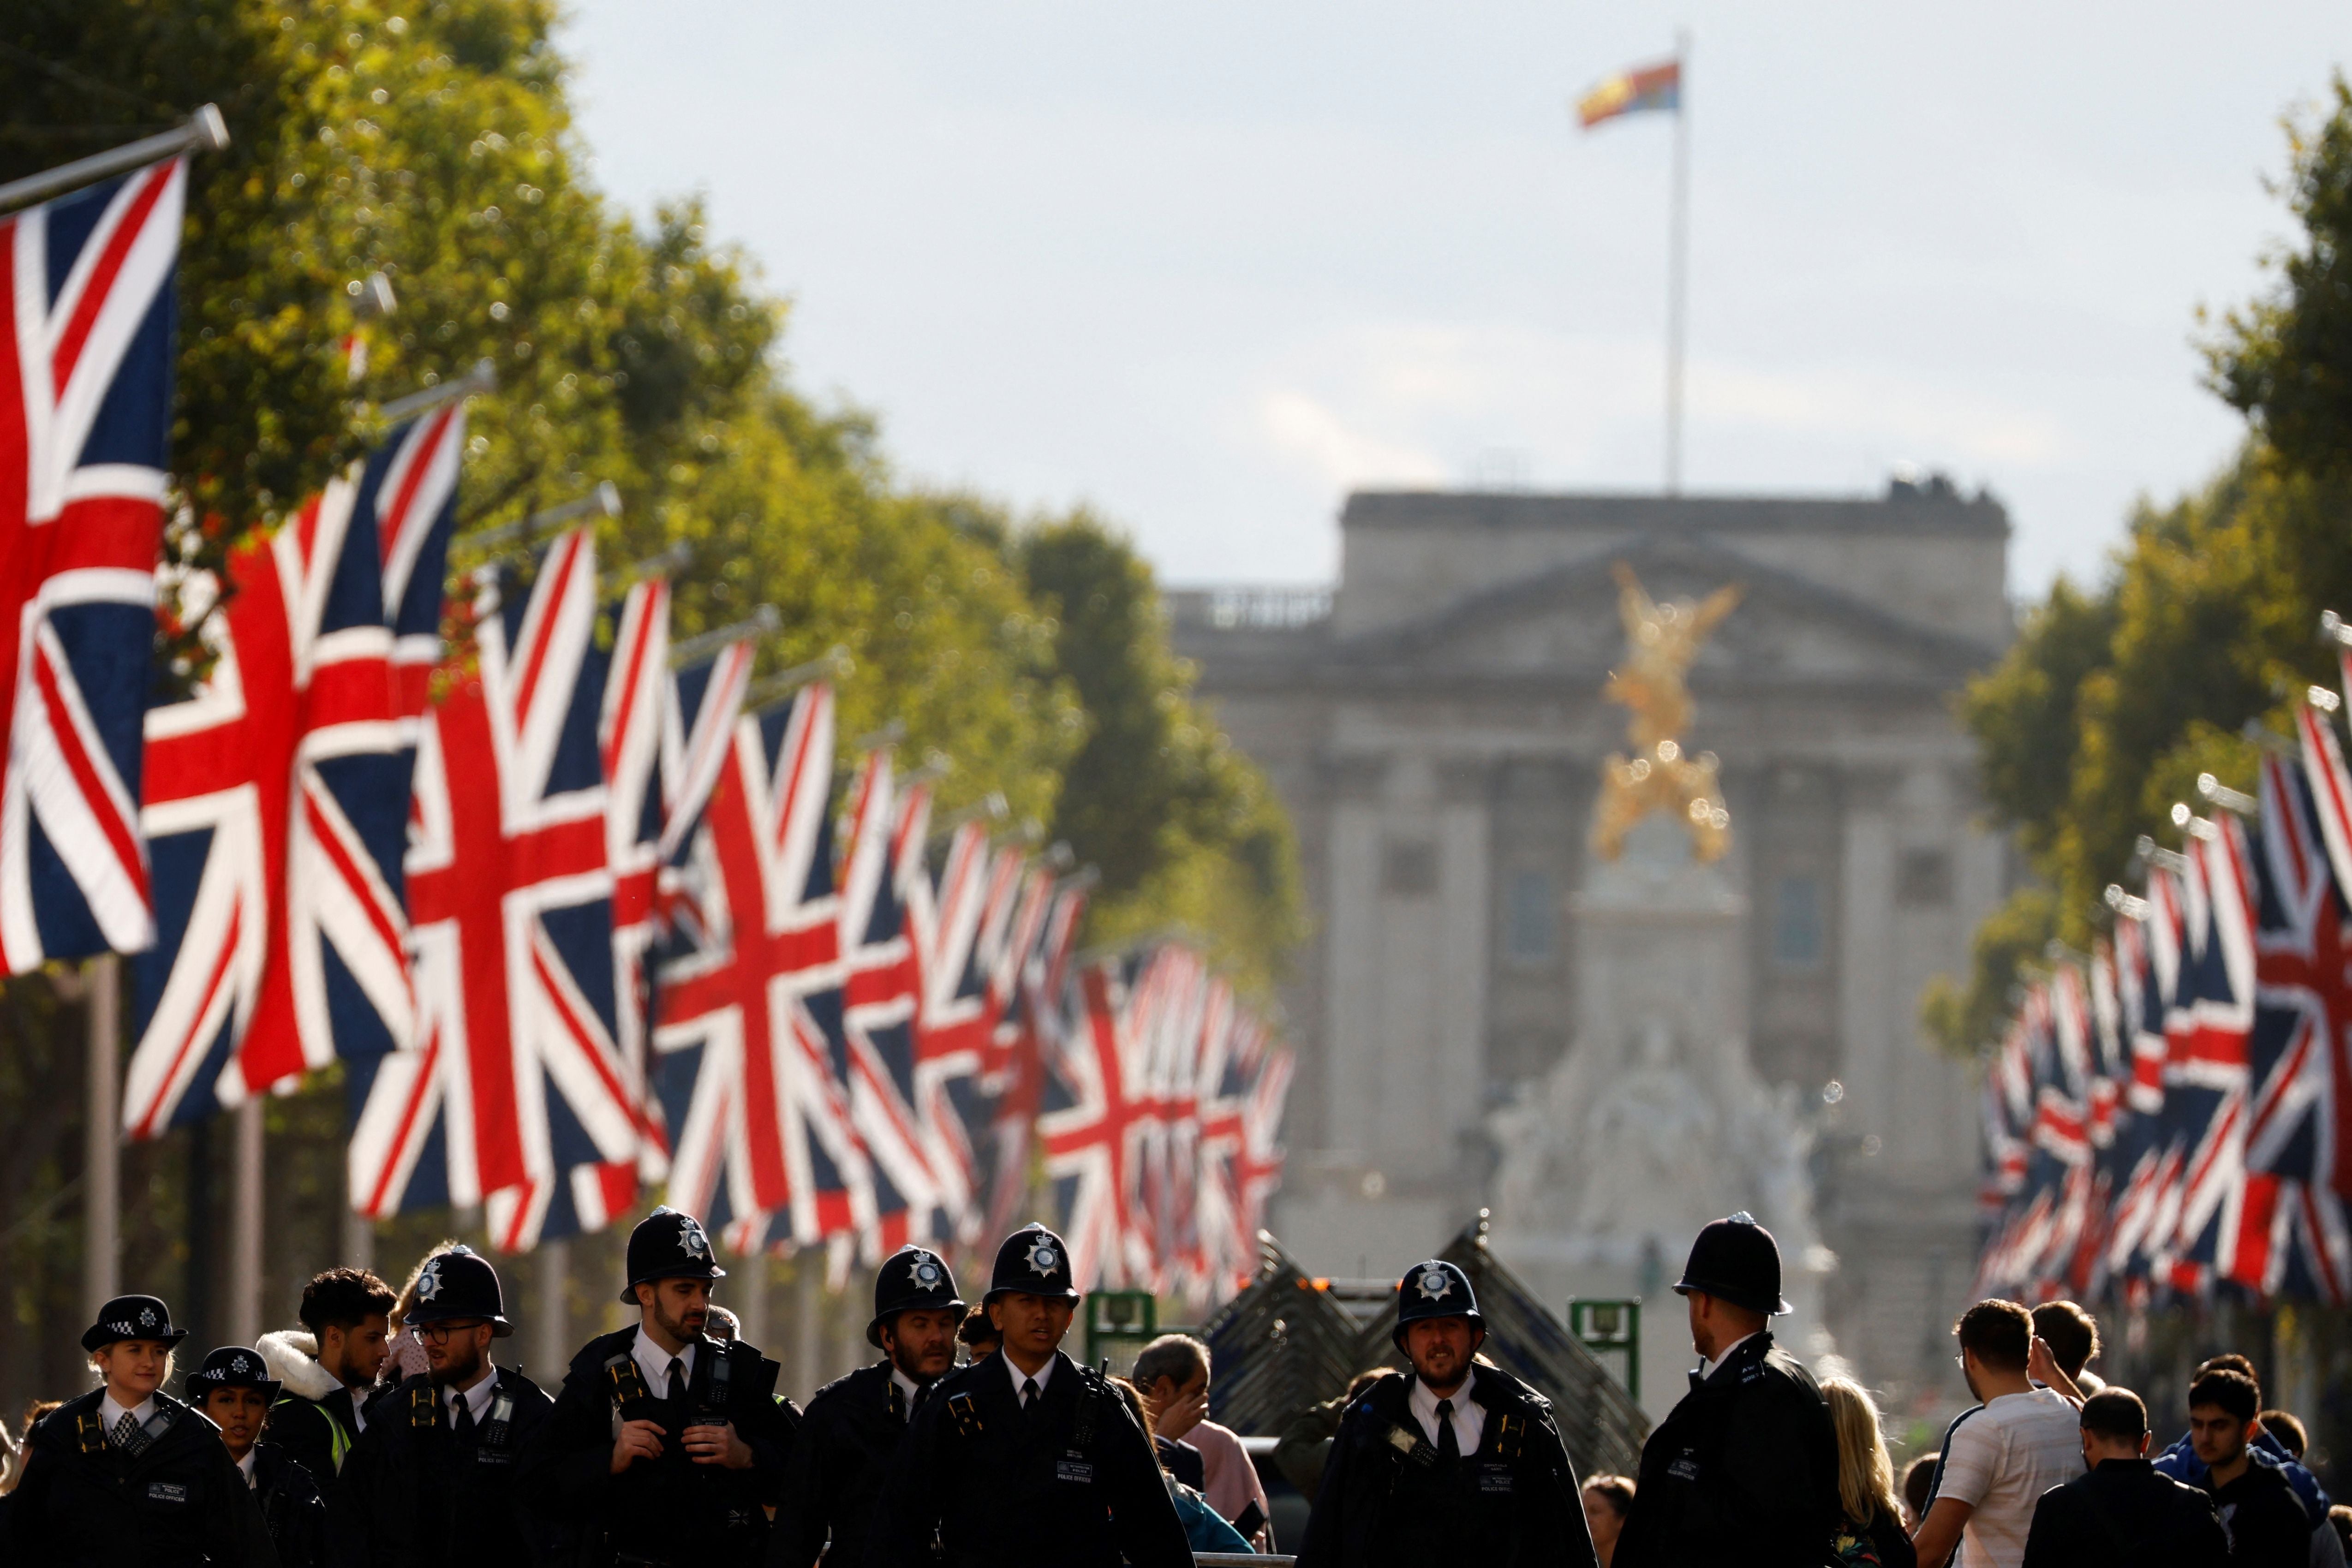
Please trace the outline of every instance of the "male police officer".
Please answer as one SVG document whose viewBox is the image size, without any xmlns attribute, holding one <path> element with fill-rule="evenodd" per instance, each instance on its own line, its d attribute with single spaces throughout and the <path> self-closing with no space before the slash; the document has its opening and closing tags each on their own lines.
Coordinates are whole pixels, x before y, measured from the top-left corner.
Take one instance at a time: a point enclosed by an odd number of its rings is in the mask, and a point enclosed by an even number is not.
<svg viewBox="0 0 2352 1568">
<path fill-rule="evenodd" d="M 1346 1410 L 1318 1490 L 1299 1557 L 1300 1568 L 1362 1568 L 1374 1564 L 1424 1568 L 1429 1564 L 1597 1564 L 1575 1475 L 1547 1398 L 1523 1382 L 1475 1358 L 1486 1333 L 1471 1284 L 1458 1266 L 1433 1259 L 1411 1269 L 1401 1282 L 1392 1340 L 1413 1371 L 1383 1376 Z"/>
<path fill-rule="evenodd" d="M 636 1225 L 626 1248 L 628 1286 L 620 1298 L 639 1309 L 639 1325 L 596 1337 L 573 1356 L 551 1420 L 525 1459 L 525 1485 L 539 1506 L 577 1519 L 591 1536 L 585 1562 L 626 1564 L 694 1564 L 698 1568 L 747 1568 L 761 1562 L 797 1412 L 773 1398 L 779 1367 L 751 1345 L 705 1337 L 712 1283 L 724 1276 L 696 1218 L 664 1206 Z"/>
<path fill-rule="evenodd" d="M 1675 1290 L 1685 1298 L 1694 1346 L 1704 1360 L 1685 1396 L 1645 1443 L 1633 1502 L 1613 1556 L 1615 1568 L 1677 1568 L 1691 1563 L 1736 1562 L 1762 1568 L 1815 1568 L 1824 1561 L 1841 1518 L 1836 1435 L 1825 1403 L 1809 1370 L 1774 1344 L 1769 1318 L 1791 1310 L 1780 1297 L 1781 1261 L 1770 1233 L 1743 1211 L 1703 1228 Z"/>
<path fill-rule="evenodd" d="M 984 1305 L 1003 1337 L 999 1353 L 941 1379 L 923 1400 L 893 1462 L 875 1520 L 866 1562 L 891 1568 L 931 1563 L 935 1536 L 950 1568 L 1116 1568 L 1123 1556 L 1135 1568 L 1190 1568 L 1192 1553 L 1145 1435 L 1105 1378 L 1059 1352 L 1077 1303 L 1066 1247 L 1055 1233 L 1034 1224 L 1009 1237 L 999 1250 Z"/>
<path fill-rule="evenodd" d="M 185 1331 L 173 1328 L 165 1303 L 153 1296 L 132 1295 L 108 1301 L 80 1341 L 102 1385 L 62 1405 L 32 1427 L 26 1465 L 0 1531 L 0 1562 L 79 1568 L 191 1568 L 198 1564 L 268 1568 L 274 1560 L 262 1516 L 241 1473 L 210 1419 L 159 1391 Z"/>
<path fill-rule="evenodd" d="M 886 1260 L 877 1277 L 867 1339 L 885 1357 L 829 1385 L 814 1396 L 790 1454 L 768 1562 L 771 1568 L 809 1568 L 822 1552 L 826 1568 L 862 1568 L 866 1560 L 866 1537 L 891 1460 L 916 1407 L 939 1379 L 954 1369 L 957 1330 L 967 1311 L 945 1260 L 927 1249 L 908 1246 Z"/>
<path fill-rule="evenodd" d="M 548 1418 L 551 1402 L 530 1380 L 489 1360 L 491 1343 L 511 1334 L 497 1275 L 488 1261 L 462 1247 L 429 1259 L 417 1279 L 415 1302 L 404 1320 L 423 1342 L 429 1370 L 378 1392 L 365 1406 L 365 1425 L 341 1474 L 364 1562 L 373 1568 L 415 1568 L 420 1563 L 474 1562 L 525 1568 L 543 1561 L 562 1539 L 559 1523 L 525 1514 L 515 1479 L 518 1455 Z"/>
<path fill-rule="evenodd" d="M 265 1420 L 270 1418 L 281 1385 L 270 1376 L 260 1352 L 238 1345 L 215 1349 L 186 1382 L 191 1400 L 219 1429 L 223 1444 L 247 1480 L 261 1511 L 280 1568 L 324 1568 L 328 1561 L 326 1506 L 309 1471 L 277 1443 L 258 1440 Z"/>
</svg>

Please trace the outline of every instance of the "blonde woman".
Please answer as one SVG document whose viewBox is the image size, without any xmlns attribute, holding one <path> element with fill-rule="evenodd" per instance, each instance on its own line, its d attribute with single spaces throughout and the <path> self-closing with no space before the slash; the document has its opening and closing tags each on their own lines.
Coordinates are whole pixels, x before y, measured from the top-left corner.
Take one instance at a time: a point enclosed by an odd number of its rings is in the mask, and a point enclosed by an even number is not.
<svg viewBox="0 0 2352 1568">
<path fill-rule="evenodd" d="M 1832 1419 L 1839 1448 L 1838 1484 L 1843 1519 L 1835 1546 L 1843 1563 L 1877 1564 L 1882 1568 L 1916 1568 L 1916 1554 L 1903 1529 L 1903 1512 L 1895 1498 L 1894 1468 L 1882 1435 L 1880 1415 L 1870 1394 L 1859 1385 L 1843 1377 L 1828 1377 L 1819 1385 Z"/>
</svg>

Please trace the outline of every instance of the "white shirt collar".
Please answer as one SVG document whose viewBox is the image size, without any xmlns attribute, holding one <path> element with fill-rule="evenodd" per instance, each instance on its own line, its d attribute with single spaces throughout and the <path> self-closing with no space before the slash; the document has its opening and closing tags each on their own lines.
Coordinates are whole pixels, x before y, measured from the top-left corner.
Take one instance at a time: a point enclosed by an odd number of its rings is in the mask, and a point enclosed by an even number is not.
<svg viewBox="0 0 2352 1568">
<path fill-rule="evenodd" d="M 1738 1347 L 1757 1336 L 1755 1332 L 1734 1342 L 1731 1345 L 1725 1347 L 1720 1356 L 1713 1359 L 1703 1359 L 1700 1370 L 1701 1380 L 1705 1381 L 1727 1362 L 1731 1355 Z"/>
<path fill-rule="evenodd" d="M 135 1407 L 127 1408 L 120 1404 L 109 1389 L 102 1396 L 100 1413 L 107 1434 L 110 1437 L 123 1415 L 130 1414 L 142 1428 L 155 1415 L 157 1407 L 152 1395 L 148 1396 Z"/>
<path fill-rule="evenodd" d="M 478 1427 L 484 1421 L 497 1382 L 496 1366 L 486 1359 L 482 1377 L 470 1387 L 462 1392 L 446 1387 L 442 1390 L 446 1406 L 446 1417 L 454 1427 L 456 1423 L 457 1404 L 461 1399 L 470 1411 Z"/>
<path fill-rule="evenodd" d="M 1024 1373 L 1007 1356 L 1000 1351 L 999 1355 L 1009 1374 L 1017 1403 L 1024 1385 L 1030 1375 Z M 1059 1357 L 1058 1353 L 1049 1357 L 1034 1376 L 1041 1396 L 1047 1386 L 1058 1363 Z"/>
<path fill-rule="evenodd" d="M 1475 1373 L 1445 1397 L 1453 1403 L 1450 1419 L 1460 1452 L 1465 1456 L 1475 1453 L 1483 1432 L 1484 1410 L 1475 1397 Z M 1408 1409 L 1433 1446 L 1440 1440 L 1437 1421 L 1439 1396 L 1417 1377 L 1413 1378 L 1408 1398 Z"/>
<path fill-rule="evenodd" d="M 249 1447 L 244 1456 L 236 1461 L 249 1489 L 256 1485 L 255 1467 L 257 1451 L 257 1446 Z"/>
<path fill-rule="evenodd" d="M 906 1375 L 893 1360 L 890 1364 L 890 1381 L 899 1389 L 903 1402 L 903 1406 L 910 1415 L 924 1385 L 919 1384 Z"/>
<path fill-rule="evenodd" d="M 641 1323 L 636 1332 L 632 1349 L 633 1357 L 646 1378 L 649 1393 L 656 1399 L 666 1398 L 670 1355 L 656 1343 Z M 690 1340 L 684 1344 L 678 1357 L 686 1384 L 691 1387 L 699 1342 Z"/>
</svg>

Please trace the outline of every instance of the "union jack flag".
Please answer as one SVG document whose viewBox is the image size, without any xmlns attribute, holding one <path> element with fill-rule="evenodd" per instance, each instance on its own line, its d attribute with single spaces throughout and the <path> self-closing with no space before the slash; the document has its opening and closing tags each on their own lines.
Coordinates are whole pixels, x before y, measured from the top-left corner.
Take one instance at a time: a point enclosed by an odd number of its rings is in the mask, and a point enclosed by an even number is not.
<svg viewBox="0 0 2352 1568">
<path fill-rule="evenodd" d="M 479 667 L 444 666 L 452 689 L 427 713 L 419 749 L 407 883 L 418 1025 L 415 1048 L 384 1056 L 355 1085 L 364 1099 L 350 1148 L 355 1207 L 373 1218 L 429 1204 L 483 1205 L 494 1244 L 509 1251 L 601 1222 L 632 1197 L 640 1113 L 615 1040 L 607 800 L 596 737 L 602 696 L 588 661 L 598 607 L 593 545 L 582 530 L 562 536 L 549 549 L 526 597 L 503 593 L 496 572 L 478 576 L 472 648 Z"/>
<path fill-rule="evenodd" d="M 704 946 L 665 967 L 656 1034 L 663 1098 L 677 1133 L 668 1201 L 709 1218 L 739 1256 L 863 1234 L 876 1225 L 874 1184 L 837 1065 L 843 999 L 831 808 L 835 723 L 832 694 L 822 685 L 803 688 L 787 707 L 740 717 L 696 841 Z"/>
<path fill-rule="evenodd" d="M 1047 1040 L 1058 1051 L 1065 1012 L 1059 1004 L 1085 901 L 1085 891 L 1076 885 L 1057 890 L 1050 873 L 1037 870 L 1026 873 L 1003 946 L 997 950 L 990 981 L 999 1014 L 983 1071 L 983 1083 L 992 1099 L 986 1232 L 993 1235 L 1009 1231 L 1027 1205 L 1036 1120 L 1043 1108 Z"/>
<path fill-rule="evenodd" d="M 2315 798 L 2301 765 L 2273 754 L 2263 759 L 2259 799 L 2263 824 L 2260 924 L 2256 938 L 2256 1006 L 2251 1041 L 2252 1098 L 2247 1151 L 2246 1227 L 2267 1235 L 2268 1268 L 2252 1284 L 2267 1295 L 2290 1287 L 2338 1303 L 2352 1293 L 2352 1247 L 2347 1247 L 2342 1194 L 2352 1182 L 2352 1150 L 2344 1146 L 2340 1119 L 2352 1098 L 2352 925 L 2318 832 Z"/>
<path fill-rule="evenodd" d="M 156 567 L 165 488 L 174 318 L 173 279 L 185 193 L 184 161 L 174 158 L 0 221 L 0 724 L 8 744 L 0 786 L 0 964 L 23 974 L 53 958 L 145 948 L 154 938 L 147 857 L 138 820 L 142 736 L 153 643 Z"/>
<path fill-rule="evenodd" d="M 1143 1223 L 1141 1184 L 1152 1111 L 1143 1045 L 1130 1025 L 1130 965 L 1113 958 L 1085 966 L 1077 975 L 1075 1025 L 1060 1049 L 1048 1057 L 1045 1107 L 1036 1126 L 1045 1170 L 1071 1249 L 1074 1277 L 1078 1289 L 1150 1287 L 1158 1272 L 1150 1238 Z"/>
<path fill-rule="evenodd" d="M 922 870 L 919 842 L 904 846 L 915 861 L 905 875 L 908 936 L 920 953 L 920 997 L 915 1022 L 914 1102 L 928 1162 L 940 1187 L 941 1206 L 953 1236 L 967 1242 L 979 1233 L 981 1217 L 976 1200 L 982 1178 L 971 1128 L 986 1125 L 980 1078 L 995 1028 L 992 993 L 981 940 L 993 893 L 1010 879 L 992 878 L 986 831 L 978 821 L 966 821 L 952 833 L 934 896 Z"/>
<path fill-rule="evenodd" d="M 215 664 L 189 699 L 148 712 L 142 822 L 150 840 L 162 941 L 134 962 L 141 1031 L 125 1082 L 124 1123 L 131 1136 L 142 1139 L 344 1057 L 370 1057 L 408 1043 L 413 1027 L 399 860 L 411 789 L 411 759 L 403 747 L 376 532 L 383 462 L 356 464 L 268 538 L 247 543 L 230 559 L 228 602 L 205 622 Z M 411 496 L 410 509 L 446 530 L 453 495 Z M 183 606 L 202 612 L 218 594 L 206 573 L 183 584 Z M 419 425 L 396 429 L 385 447 L 394 453 L 418 445 Z"/>
<path fill-rule="evenodd" d="M 2158 1217 L 2171 1221 L 2156 1238 L 2175 1291 L 2204 1292 L 2219 1279 L 2258 1279 L 2267 1268 L 2266 1238 L 2242 1227 L 2249 1101 L 2248 1065 L 2254 1002 L 2254 900 L 2252 858 L 2245 831 L 2234 816 L 2224 811 L 2216 821 L 2192 820 L 2186 906 L 2191 942 L 2168 1028 L 2170 1049 L 2166 1072 L 2166 1118 L 2180 1161 Z"/>
<path fill-rule="evenodd" d="M 939 1236 L 941 1197 L 915 1105 L 915 1021 L 922 983 L 921 957 L 908 934 L 905 907 L 908 876 L 920 874 L 920 848 L 928 822 L 928 793 L 919 786 L 898 802 L 887 750 L 871 753 L 859 774 L 844 865 L 840 924 L 845 977 L 844 1071 L 855 1123 L 873 1166 L 877 1228 L 861 1240 L 870 1259 Z"/>
</svg>

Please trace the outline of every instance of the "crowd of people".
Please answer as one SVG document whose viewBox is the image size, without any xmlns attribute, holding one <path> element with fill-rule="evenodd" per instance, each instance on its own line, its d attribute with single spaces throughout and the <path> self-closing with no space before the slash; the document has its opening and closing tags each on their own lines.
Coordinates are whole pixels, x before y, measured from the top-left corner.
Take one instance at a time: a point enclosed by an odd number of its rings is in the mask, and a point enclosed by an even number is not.
<svg viewBox="0 0 2352 1568">
<path fill-rule="evenodd" d="M 1196 1554 L 1276 1552 L 1268 1496 L 1241 1437 L 1208 1418 L 1212 1360 L 1199 1339 L 1162 1335 L 1118 1378 L 1061 1352 L 1079 1300 L 1062 1239 L 1034 1224 L 1002 1243 L 980 1312 L 968 1310 L 944 1259 L 910 1246 L 882 1264 L 866 1334 L 879 1358 L 819 1390 L 803 1410 L 776 1392 L 778 1372 L 710 1297 L 720 1270 L 698 1220 L 660 1208 L 634 1229 L 622 1297 L 638 1321 L 583 1345 L 551 1396 L 494 1354 L 512 1329 L 493 1265 L 460 1245 L 436 1247 L 397 1291 L 365 1270 L 330 1269 L 304 1288 L 299 1329 L 213 1351 L 168 1395 L 184 1331 L 153 1295 L 110 1301 L 81 1338 L 99 1386 L 36 1410 L 0 1483 L 0 1561 L 129 1568 L 393 1568 L 450 1559 L 530 1568 L 915 1568 L 919 1565 L 1191 1568 Z M 2137 1395 L 2098 1380 L 2096 1322 L 2074 1302 L 1979 1301 L 1955 1325 L 1959 1373 L 1976 1401 L 1898 1480 L 1871 1394 L 1846 1377 L 1816 1377 L 1774 1342 L 1781 1260 L 1770 1233 L 1742 1214 L 1703 1230 L 1679 1282 L 1700 1367 L 1644 1447 L 1638 1475 L 1579 1478 L 1549 1400 L 1482 1354 L 1486 1332 L 1470 1278 L 1442 1259 L 1418 1263 L 1399 1281 L 1391 1338 L 1402 1364 L 1362 1373 L 1343 1396 L 1299 1413 L 1271 1457 L 1309 1502 L 1300 1568 L 1423 1568 L 1433 1563 L 1651 1568 L 1736 1563 L 1770 1568 L 2341 1568 L 2352 1509 L 2335 1507 L 2303 1459 L 2305 1430 L 2294 1415 L 2263 1406 L 2252 1363 L 2223 1354 L 2197 1368 L 2181 1439 L 2151 1459 L 2149 1413 Z"/>
</svg>

